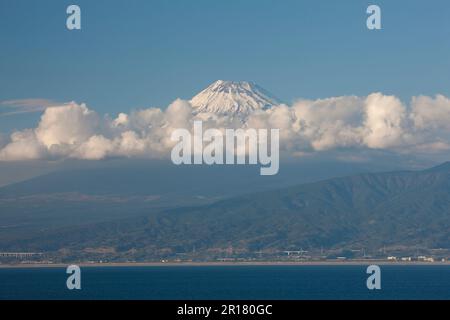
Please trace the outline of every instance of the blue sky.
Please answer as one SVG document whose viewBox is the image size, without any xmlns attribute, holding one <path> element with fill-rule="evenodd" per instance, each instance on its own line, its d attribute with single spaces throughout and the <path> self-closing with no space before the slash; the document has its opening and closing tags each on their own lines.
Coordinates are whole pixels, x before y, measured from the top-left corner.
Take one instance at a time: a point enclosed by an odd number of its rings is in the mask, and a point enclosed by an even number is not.
<svg viewBox="0 0 450 320">
<path fill-rule="evenodd" d="M 255 81 L 288 103 L 299 97 L 316 98 L 354 94 L 363 95 L 377 91 L 396 95 L 407 101 L 412 95 L 440 93 L 449 96 L 450 58 L 450 3 L 444 0 L 422 1 L 302 1 L 232 0 L 222 1 L 206 0 L 184 1 L 179 0 L 81 1 L 50 1 L 0 0 L 0 101 L 20 99 L 39 98 L 65 102 L 73 100 L 83 102 L 100 113 L 114 114 L 132 109 L 153 106 L 164 107 L 177 97 L 189 98 L 216 79 Z M 80 5 L 82 12 L 82 31 L 68 31 L 65 27 L 66 7 L 72 3 Z M 21 115 L 0 117 L 0 133 L 24 126 L 36 120 L 37 114 L 31 117 Z M 366 9 L 369 4 L 377 4 L 381 7 L 383 31 L 369 31 L 366 27 Z"/>
</svg>

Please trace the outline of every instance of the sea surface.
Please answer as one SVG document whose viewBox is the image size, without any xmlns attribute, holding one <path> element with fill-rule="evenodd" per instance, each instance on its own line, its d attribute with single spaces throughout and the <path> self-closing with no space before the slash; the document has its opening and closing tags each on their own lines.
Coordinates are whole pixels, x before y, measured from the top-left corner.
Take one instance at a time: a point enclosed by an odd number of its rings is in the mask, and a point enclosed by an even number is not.
<svg viewBox="0 0 450 320">
<path fill-rule="evenodd" d="M 68 290 L 66 286 L 67 275 L 64 268 L 22 268 L 0 269 L 0 299 L 156 299 L 178 299 L 182 300 L 201 299 L 248 299 L 271 300 L 286 299 L 291 300 L 334 299 L 450 299 L 450 266 L 416 266 L 381 266 L 381 290 L 368 290 L 366 286 L 367 275 L 365 266 L 350 266 L 180 266 L 134 267 L 85 267 L 81 269 L 81 290 Z"/>
</svg>

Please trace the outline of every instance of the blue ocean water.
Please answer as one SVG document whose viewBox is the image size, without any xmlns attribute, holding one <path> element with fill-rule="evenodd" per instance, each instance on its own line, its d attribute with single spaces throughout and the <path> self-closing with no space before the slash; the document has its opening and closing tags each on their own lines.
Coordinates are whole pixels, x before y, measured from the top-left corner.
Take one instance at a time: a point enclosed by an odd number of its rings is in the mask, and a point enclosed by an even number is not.
<svg viewBox="0 0 450 320">
<path fill-rule="evenodd" d="M 286 299 L 290 300 L 333 299 L 450 299 L 450 266 L 390 266 L 381 266 L 381 290 L 369 291 L 366 286 L 367 275 L 365 266 L 173 266 L 151 267 L 96 267 L 82 268 L 81 289 L 71 291 L 66 288 L 67 275 L 64 268 L 32 268 L 0 269 L 0 299 L 175 299 L 187 300 L 196 299 L 250 299 L 271 300 Z"/>
</svg>

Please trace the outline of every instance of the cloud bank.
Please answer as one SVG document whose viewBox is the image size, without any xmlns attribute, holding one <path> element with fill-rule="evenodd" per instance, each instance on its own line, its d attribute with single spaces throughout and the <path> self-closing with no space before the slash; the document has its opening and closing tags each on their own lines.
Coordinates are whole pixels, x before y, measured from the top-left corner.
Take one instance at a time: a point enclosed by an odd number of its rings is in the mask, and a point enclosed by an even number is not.
<svg viewBox="0 0 450 320">
<path fill-rule="evenodd" d="M 170 140 L 171 132 L 175 129 L 181 128 L 192 129 L 192 122 L 199 119 L 204 121 L 204 127 L 221 129 L 230 128 L 280 128 L 280 147 L 285 154 L 298 157 L 333 150 L 347 150 L 352 154 L 369 150 L 383 150 L 403 154 L 431 154 L 450 155 L 450 99 L 442 95 L 413 97 L 408 105 L 404 103 L 398 98 L 380 93 L 373 93 L 366 97 L 346 96 L 314 100 L 299 100 L 290 106 L 280 105 L 267 110 L 255 111 L 243 122 L 235 117 L 210 114 L 195 114 L 189 102 L 178 99 L 165 109 L 153 108 L 133 111 L 129 114 L 121 113 L 115 117 L 103 116 L 90 109 L 84 104 L 70 103 L 46 108 L 37 127 L 15 132 L 8 137 L 0 136 L 0 161 L 9 161 L 68 158 L 98 160 L 113 157 L 168 158 L 174 143 Z"/>
</svg>

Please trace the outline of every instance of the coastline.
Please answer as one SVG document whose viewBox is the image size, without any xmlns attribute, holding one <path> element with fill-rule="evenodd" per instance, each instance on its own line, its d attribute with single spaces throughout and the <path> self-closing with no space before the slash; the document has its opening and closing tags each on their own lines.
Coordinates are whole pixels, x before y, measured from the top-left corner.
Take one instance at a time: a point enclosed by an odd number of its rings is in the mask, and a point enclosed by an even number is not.
<svg viewBox="0 0 450 320">
<path fill-rule="evenodd" d="M 47 263 L 35 263 L 11 264 L 0 264 L 0 269 L 42 268 L 65 268 L 69 265 L 74 264 L 84 268 L 109 267 L 178 267 L 182 266 L 189 267 L 216 267 L 251 266 L 367 266 L 375 264 L 382 266 L 450 266 L 450 261 L 440 262 L 423 262 L 419 261 L 409 262 L 394 262 L 382 260 L 357 260 L 353 261 L 316 261 L 294 262 L 285 262 L 287 261 L 273 262 L 269 261 L 265 262 L 153 262 L 131 263 L 77 263 L 75 262 L 66 264 L 60 263 L 51 264 Z"/>
</svg>

